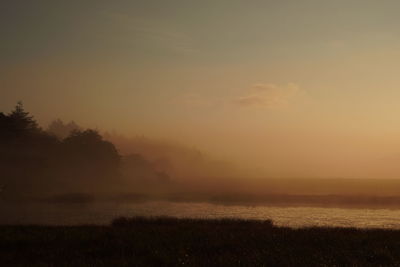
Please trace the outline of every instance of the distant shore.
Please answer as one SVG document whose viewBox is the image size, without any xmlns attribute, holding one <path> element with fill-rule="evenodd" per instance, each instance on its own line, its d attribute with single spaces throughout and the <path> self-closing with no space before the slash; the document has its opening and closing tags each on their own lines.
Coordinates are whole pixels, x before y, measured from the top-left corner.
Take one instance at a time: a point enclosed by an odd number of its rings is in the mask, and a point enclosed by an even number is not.
<svg viewBox="0 0 400 267">
<path fill-rule="evenodd" d="M 219 219 L 215 220 L 193 219 L 155 218 L 134 217 L 136 218 L 119 218 L 114 220 L 111 225 L 105 226 L 92 225 L 72 226 L 0 226 L 0 261 L 3 266 L 396 266 L 400 264 L 400 230 L 340 228 L 307 228 L 295 229 L 274 226 L 271 221 Z"/>
<path fill-rule="evenodd" d="M 318 195 L 282 194 L 249 194 L 237 193 L 225 194 L 174 192 L 176 193 L 169 193 L 148 194 L 140 193 L 108 194 L 75 193 L 59 194 L 42 197 L 35 197 L 29 196 L 6 198 L 2 199 L 3 202 L 35 202 L 61 204 L 77 204 L 75 203 L 87 204 L 97 202 L 133 203 L 153 201 L 186 202 L 190 203 L 203 202 L 212 204 L 225 205 L 259 206 L 296 207 L 318 207 L 341 208 L 357 208 L 380 209 L 400 209 L 400 196 L 353 195 L 336 195 L 332 194 Z"/>
</svg>

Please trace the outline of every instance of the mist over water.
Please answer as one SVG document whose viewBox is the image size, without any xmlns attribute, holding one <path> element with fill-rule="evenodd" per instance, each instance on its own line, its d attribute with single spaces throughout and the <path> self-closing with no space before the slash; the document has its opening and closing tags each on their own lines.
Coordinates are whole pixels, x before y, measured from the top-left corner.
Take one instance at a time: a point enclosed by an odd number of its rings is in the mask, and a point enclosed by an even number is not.
<svg viewBox="0 0 400 267">
<path fill-rule="evenodd" d="M 219 218 L 228 217 L 248 219 L 273 220 L 276 225 L 293 227 L 322 226 L 400 228 L 397 222 L 400 218 L 400 180 L 391 179 L 295 178 L 276 178 L 269 176 L 259 176 L 239 163 L 216 159 L 213 155 L 177 142 L 153 139 L 142 136 L 128 137 L 114 133 L 102 133 L 96 130 L 85 129 L 73 121 L 66 123 L 59 119 L 54 121 L 44 130 L 29 113 L 25 111 L 21 102 L 8 114 L 0 113 L 0 140 L 1 194 L 0 205 L 2 216 L 0 224 L 107 224 L 114 218 L 120 216 L 163 216 L 201 218 Z"/>
<path fill-rule="evenodd" d="M 1 215 L 0 224 L 25 224 L 66 225 L 97 224 L 108 224 L 117 217 L 143 216 L 147 217 L 162 216 L 168 216 L 182 218 L 235 218 L 264 220 L 271 219 L 275 225 L 298 228 L 315 226 L 338 227 L 377 228 L 385 228 L 400 229 L 400 209 L 358 209 L 307 207 L 246 206 L 240 205 L 227 206 L 204 203 L 183 203 L 159 201 L 155 202 L 135 203 L 95 203 L 86 205 L 76 204 L 66 204 L 62 205 L 50 204 L 38 204 L 8 205 L 0 204 Z"/>
</svg>

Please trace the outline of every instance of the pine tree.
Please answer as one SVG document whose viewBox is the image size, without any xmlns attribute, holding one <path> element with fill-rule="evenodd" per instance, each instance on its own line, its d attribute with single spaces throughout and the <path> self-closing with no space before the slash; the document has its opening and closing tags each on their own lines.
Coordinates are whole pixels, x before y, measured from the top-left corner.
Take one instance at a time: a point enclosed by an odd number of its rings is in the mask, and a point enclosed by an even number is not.
<svg viewBox="0 0 400 267">
<path fill-rule="evenodd" d="M 11 122 L 12 122 L 12 126 L 16 132 L 21 133 L 29 133 L 36 132 L 40 130 L 37 123 L 29 113 L 25 111 L 22 102 L 18 102 L 14 109 L 8 116 Z"/>
</svg>

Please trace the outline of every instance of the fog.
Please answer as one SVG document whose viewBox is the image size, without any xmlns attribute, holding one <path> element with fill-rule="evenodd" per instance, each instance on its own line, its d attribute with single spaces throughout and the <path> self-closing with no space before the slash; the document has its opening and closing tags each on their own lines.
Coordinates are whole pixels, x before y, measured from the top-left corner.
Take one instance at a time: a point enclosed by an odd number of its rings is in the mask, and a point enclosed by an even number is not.
<svg viewBox="0 0 400 267">
<path fill-rule="evenodd" d="M 356 1 L 306 4 L 262 2 L 250 5 L 242 1 L 208 1 L 184 3 L 177 1 L 98 1 L 58 3 L 46 0 L 39 4 L 8 1 L 0 11 L 0 29 L 3 37 L 0 67 L 0 194 L 3 199 L 65 200 L 70 199 L 143 199 L 143 195 L 151 197 L 209 201 L 214 198 L 273 201 L 295 195 L 312 202 L 308 196 L 338 197 L 359 196 L 394 197 L 399 195 L 400 168 L 399 69 L 397 2 L 360 4 Z M 20 100 L 24 101 L 24 106 L 14 104 Z"/>
<path fill-rule="evenodd" d="M 329 157 L 315 162 L 313 172 L 308 164 L 311 158 L 306 158 L 302 161 L 278 163 L 283 151 L 278 151 L 276 159 L 262 157 L 262 146 L 252 154 L 241 147 L 249 142 L 232 143 L 230 149 L 237 149 L 254 161 L 248 159 L 242 161 L 222 158 L 218 153 L 206 152 L 194 145 L 190 146 L 176 140 L 151 138 L 142 135 L 128 136 L 114 132 L 88 129 L 73 121 L 65 122 L 60 119 L 54 120 L 45 128 L 40 126 L 32 115 L 24 109 L 22 103 L 18 103 L 14 109 L 7 113 L 0 113 L 1 133 L 1 194 L 3 200 L 17 202 L 83 203 L 90 202 L 127 202 L 150 201 L 207 202 L 226 205 L 258 205 L 386 207 L 395 208 L 400 207 L 400 179 L 375 178 L 332 177 L 336 174 L 331 168 L 336 164 L 343 170 L 342 162 L 351 158 L 348 153 L 340 160 Z M 308 150 L 293 151 L 294 157 L 299 157 L 299 153 L 312 155 L 316 151 L 315 147 Z M 265 162 L 265 168 L 255 167 L 261 162 Z M 322 176 L 320 171 L 324 166 L 327 176 Z M 332 166 L 322 164 L 329 158 Z M 275 176 L 273 171 L 281 170 L 280 175 Z M 318 146 L 318 140 L 312 144 Z M 298 171 L 304 165 L 303 172 Z"/>
</svg>

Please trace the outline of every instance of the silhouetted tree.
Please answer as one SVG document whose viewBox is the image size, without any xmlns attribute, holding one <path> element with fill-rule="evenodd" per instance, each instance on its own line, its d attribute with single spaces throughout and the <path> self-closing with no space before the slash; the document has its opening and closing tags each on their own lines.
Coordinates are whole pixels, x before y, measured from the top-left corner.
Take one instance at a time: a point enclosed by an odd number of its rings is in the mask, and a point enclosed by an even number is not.
<svg viewBox="0 0 400 267">
<path fill-rule="evenodd" d="M 120 162 L 120 156 L 114 145 L 107 141 L 103 140 L 102 136 L 96 131 L 91 129 L 83 131 L 73 131 L 68 137 L 63 140 L 61 147 L 61 155 L 66 173 L 70 173 L 72 177 L 83 179 L 82 182 L 86 183 L 89 181 L 98 181 L 117 176 Z"/>
<path fill-rule="evenodd" d="M 121 157 L 113 144 L 105 139 L 95 130 L 90 129 L 82 131 L 79 126 L 72 122 L 65 124 L 60 120 L 53 121 L 50 125 L 48 131 L 43 131 L 32 116 L 25 109 L 20 101 L 9 114 L 0 112 L 0 189 L 6 184 L 6 192 L 16 196 L 20 195 L 65 193 L 102 189 L 121 184 L 120 169 L 126 176 L 124 182 L 129 182 L 129 178 L 160 182 L 169 180 L 169 176 L 164 171 L 164 167 L 168 165 L 161 161 L 156 164 L 151 163 L 139 155 L 132 155 L 125 158 L 123 166 L 120 166 Z"/>
<path fill-rule="evenodd" d="M 67 137 L 74 131 L 81 131 L 81 127 L 77 125 L 74 121 L 72 121 L 67 124 L 66 124 L 60 119 L 56 119 L 50 123 L 48 127 L 47 132 L 53 134 L 61 140 Z"/>
<path fill-rule="evenodd" d="M 6 143 L 11 138 L 12 134 L 11 121 L 9 117 L 2 112 L 0 112 L 0 145 Z"/>
<path fill-rule="evenodd" d="M 10 124 L 9 126 L 10 126 L 13 132 L 14 136 L 18 137 L 19 136 L 24 135 L 22 136 L 27 136 L 31 134 L 39 132 L 40 130 L 37 123 L 29 113 L 24 110 L 22 102 L 18 102 L 14 109 L 8 116 Z"/>
<path fill-rule="evenodd" d="M 0 171 L 10 190 L 17 192 L 33 190 L 34 185 L 38 185 L 44 183 L 43 178 L 47 175 L 43 175 L 50 163 L 49 160 L 53 157 L 52 153 L 58 141 L 40 129 L 37 123 L 31 115 L 25 111 L 21 102 L 18 102 L 14 110 L 6 116 L 1 112 L 0 119 Z"/>
</svg>

